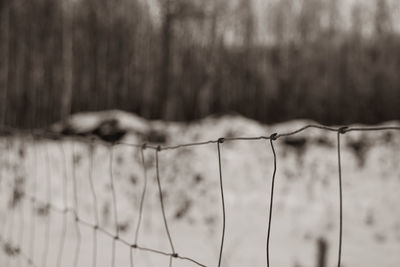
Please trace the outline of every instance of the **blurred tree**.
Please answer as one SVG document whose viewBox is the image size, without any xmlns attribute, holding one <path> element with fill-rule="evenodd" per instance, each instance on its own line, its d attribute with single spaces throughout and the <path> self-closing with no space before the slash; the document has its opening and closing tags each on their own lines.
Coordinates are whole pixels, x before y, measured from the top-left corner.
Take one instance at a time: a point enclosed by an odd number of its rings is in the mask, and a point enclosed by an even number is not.
<svg viewBox="0 0 400 267">
<path fill-rule="evenodd" d="M 159 96 L 160 102 L 159 101 L 160 108 L 163 107 L 165 108 L 162 117 L 166 119 L 170 119 L 172 115 L 171 106 L 172 108 L 172 102 L 169 90 L 170 82 L 170 63 L 172 40 L 173 20 L 175 15 L 173 12 L 171 4 L 171 0 L 165 0 L 162 4 L 162 37 L 160 47 L 161 45 L 161 66 L 160 71 L 161 75 L 160 80 Z M 165 102 L 165 106 L 161 104 Z"/>
<path fill-rule="evenodd" d="M 353 7 L 352 5 L 351 14 L 351 18 L 350 35 L 350 39 L 351 37 L 354 41 L 356 40 L 360 41 L 363 36 L 364 15 L 364 10 L 363 6 L 359 3 L 356 3 Z"/>
<path fill-rule="evenodd" d="M 318 35 L 321 31 L 321 27 L 320 20 L 322 16 L 322 6 L 320 0 L 302 0 L 296 25 L 296 31 L 298 34 L 298 38 L 301 44 L 306 44 L 314 40 Z"/>
<path fill-rule="evenodd" d="M 360 0 L 351 6 L 349 27 L 340 0 L 302 0 L 296 2 L 285 0 L 267 2 L 250 0 L 155 0 L 151 2 L 143 0 L 66 0 L 0 0 L 0 123 L 26 127 L 41 126 L 65 118 L 71 113 L 92 110 L 118 108 L 138 113 L 148 118 L 159 118 L 175 120 L 192 120 L 214 113 L 233 111 L 267 122 L 306 117 L 326 123 L 373 122 L 396 117 L 400 109 L 399 72 L 400 65 L 400 40 L 392 3 L 386 0 L 376 0 L 374 9 Z M 267 12 L 260 11 L 261 5 Z"/>
<path fill-rule="evenodd" d="M 332 40 L 333 39 L 337 36 L 339 29 L 340 14 L 339 10 L 339 6 L 340 4 L 339 0 L 328 0 L 328 28 L 327 32 L 328 38 Z"/>
<path fill-rule="evenodd" d="M 204 8 L 206 0 L 201 6 L 198 2 L 186 0 L 166 0 L 161 3 L 162 11 L 162 28 L 161 33 L 162 37 L 161 42 L 161 63 L 160 92 L 160 106 L 163 113 L 161 116 L 165 119 L 170 120 L 182 113 L 177 110 L 180 104 L 178 99 L 180 95 L 173 90 L 177 86 L 170 87 L 170 85 L 175 83 L 170 80 L 171 76 L 171 69 L 173 69 L 171 56 L 173 55 L 174 47 L 174 30 L 176 22 L 187 23 L 187 20 L 196 20 L 201 21 L 205 19 L 207 15 Z M 182 38 L 179 42 L 183 42 Z"/>
<path fill-rule="evenodd" d="M 71 114 L 72 108 L 73 84 L 73 38 L 72 19 L 71 14 L 74 12 L 73 9 L 74 8 L 70 0 L 65 0 L 67 1 L 62 1 L 62 31 L 63 71 L 63 87 L 61 99 L 61 108 L 60 106 L 61 119 L 64 120 Z"/>
<path fill-rule="evenodd" d="M 9 55 L 9 2 L 6 0 L 0 0 L 0 53 L 1 51 L 0 58 L 0 95 L 1 93 L 0 103 L 1 107 L 0 112 L 0 122 L 3 126 L 6 122 L 6 116 L 8 103 L 8 83 L 9 61 L 8 63 Z"/>
<path fill-rule="evenodd" d="M 392 26 L 392 22 L 391 13 L 388 4 L 386 0 L 376 0 L 375 16 L 374 21 L 374 29 L 375 33 L 378 37 L 384 35 L 385 35 L 391 32 L 393 28 Z"/>
</svg>

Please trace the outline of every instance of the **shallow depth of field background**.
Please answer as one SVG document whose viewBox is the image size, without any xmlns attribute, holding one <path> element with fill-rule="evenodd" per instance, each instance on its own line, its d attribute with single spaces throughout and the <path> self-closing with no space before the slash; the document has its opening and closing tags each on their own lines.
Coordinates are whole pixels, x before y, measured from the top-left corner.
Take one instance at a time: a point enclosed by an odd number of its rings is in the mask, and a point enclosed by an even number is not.
<svg viewBox="0 0 400 267">
<path fill-rule="evenodd" d="M 277 122 L 295 118 L 309 118 L 324 123 L 346 124 L 356 122 L 375 123 L 386 120 L 397 119 L 400 110 L 399 71 L 400 59 L 399 19 L 400 5 L 398 1 L 388 0 L 349 1 L 345 0 L 199 0 L 72 0 L 64 1 L 42 0 L 1 0 L 0 5 L 0 89 L 1 123 L 9 125 L 23 127 L 45 126 L 72 113 L 89 110 L 120 109 L 136 113 L 146 118 L 189 121 L 217 113 L 236 112 L 263 122 Z"/>
<path fill-rule="evenodd" d="M 117 226 L 123 238 L 133 242 L 144 179 L 139 150 L 128 146 L 116 145 L 111 156 L 108 143 L 96 142 L 93 147 L 70 136 L 96 135 L 100 138 L 134 144 L 151 143 L 162 146 L 213 140 L 223 137 L 268 135 L 294 130 L 311 123 L 360 126 L 377 125 L 399 126 L 400 100 L 400 2 L 392 0 L 82 0 L 0 0 L 0 235 L 27 253 L 37 266 L 74 266 L 77 235 L 73 215 L 64 216 L 47 209 L 45 204 L 49 202 L 61 209 L 74 206 L 73 178 L 77 181 L 78 214 L 93 224 L 97 214 L 100 226 L 113 233 Z M 278 169 L 271 237 L 271 266 L 294 267 L 321 267 L 336 266 L 338 245 L 339 205 L 336 133 L 310 129 L 292 137 L 279 139 L 276 143 Z M 353 132 L 342 135 L 343 191 L 344 209 L 342 267 L 400 266 L 400 202 L 399 131 L 372 132 Z M 166 213 L 177 252 L 209 266 L 217 266 L 222 222 L 217 150 L 216 144 L 160 152 L 160 176 L 165 198 Z M 224 267 L 265 266 L 266 258 L 265 248 L 273 158 L 269 142 L 225 142 L 221 147 L 227 213 L 226 238 L 222 263 Z M 139 242 L 146 247 L 171 252 L 165 232 L 156 183 L 154 150 L 145 150 L 148 187 Z M 111 266 L 112 239 L 99 232 L 94 265 L 93 258 L 92 228 L 79 225 L 82 239 L 77 266 Z M 169 266 L 169 257 L 138 251 L 135 255 L 135 266 Z M 19 257 L 11 257 L 5 246 L 0 252 L 0 266 L 25 266 L 27 262 Z M 116 249 L 115 266 L 129 266 L 129 248 L 118 243 Z M 29 134 L 31 129 L 45 129 L 63 137 L 58 139 L 34 138 Z M 118 221 L 115 226 L 110 181 L 111 173 L 115 179 Z M 98 202 L 96 211 L 90 190 L 89 177 L 93 179 Z M 174 260 L 173 266 L 197 266 L 187 261 Z M 60 245 L 65 219 L 67 227 L 65 245 Z M 29 193 L 43 201 L 31 205 Z M 11 134 L 3 126 L 19 129 Z"/>
</svg>

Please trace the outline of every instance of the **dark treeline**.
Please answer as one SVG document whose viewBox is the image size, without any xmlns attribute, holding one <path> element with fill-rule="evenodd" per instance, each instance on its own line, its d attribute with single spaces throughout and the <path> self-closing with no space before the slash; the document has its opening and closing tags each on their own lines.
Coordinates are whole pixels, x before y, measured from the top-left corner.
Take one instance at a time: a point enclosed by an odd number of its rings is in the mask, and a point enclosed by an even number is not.
<svg viewBox="0 0 400 267">
<path fill-rule="evenodd" d="M 120 0 L 77 0 L 73 1 L 41 0 L 0 0 L 0 123 L 20 127 L 39 127 L 62 119 L 75 112 L 118 108 L 137 113 L 147 118 L 188 121 L 212 114 L 233 111 L 264 122 L 275 122 L 297 118 L 310 118 L 326 124 L 343 124 L 355 122 L 373 123 L 400 118 L 400 39 L 389 3 L 384 0 L 374 0 L 373 16 L 365 23 L 367 11 L 362 5 L 351 6 L 350 25 L 342 26 L 337 0 L 306 0 L 296 9 L 286 0 L 275 2 L 262 11 L 267 19 L 260 19 L 258 7 L 251 0 L 164 0 L 160 1 Z"/>
</svg>

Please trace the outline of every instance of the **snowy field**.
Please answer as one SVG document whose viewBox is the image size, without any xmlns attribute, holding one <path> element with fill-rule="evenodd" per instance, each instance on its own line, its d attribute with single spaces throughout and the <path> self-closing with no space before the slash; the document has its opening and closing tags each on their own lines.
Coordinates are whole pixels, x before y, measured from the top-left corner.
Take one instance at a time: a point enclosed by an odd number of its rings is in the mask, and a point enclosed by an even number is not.
<svg viewBox="0 0 400 267">
<path fill-rule="evenodd" d="M 78 216 L 91 224 L 98 222 L 99 226 L 114 234 L 116 229 L 111 180 L 112 171 L 117 207 L 117 222 L 120 238 L 133 243 L 139 215 L 140 201 L 145 180 L 139 148 L 118 144 L 111 150 L 109 145 L 98 142 L 93 146 L 72 138 L 53 140 L 29 137 L 25 134 L 0 137 L 0 234 L 6 239 L 21 244 L 21 250 L 32 258 L 37 266 L 73 266 L 78 240 L 77 228 L 72 214 L 65 215 L 45 207 L 48 202 L 60 209 L 77 207 Z M 271 254 L 271 266 L 294 267 L 317 267 L 318 239 L 327 243 L 327 266 L 334 266 L 337 262 L 339 226 L 339 201 L 336 133 L 315 129 L 309 129 L 292 137 L 278 139 L 275 143 L 277 154 L 277 169 L 270 248 Z M 346 267 L 400 266 L 400 133 L 395 131 L 349 132 L 342 136 L 343 202 L 343 236 L 342 265 Z M 160 178 L 168 224 L 176 251 L 180 256 L 192 258 L 207 266 L 217 266 L 222 227 L 222 213 L 216 143 L 159 152 Z M 266 266 L 266 234 L 273 163 L 273 154 L 268 140 L 227 142 L 221 143 L 222 169 L 226 207 L 226 230 L 222 267 Z M 281 133 L 297 129 L 312 122 L 301 120 L 266 126 L 239 116 L 211 117 L 189 124 L 148 121 L 127 113 L 115 112 L 82 114 L 72 117 L 67 131 L 78 133 L 90 132 L 102 121 L 114 121 L 111 127 L 127 131 L 121 142 L 129 143 L 158 142 L 161 146 L 218 139 L 220 137 L 269 135 L 274 132 Z M 155 150 L 145 149 L 144 154 L 148 181 L 138 245 L 170 253 L 171 249 L 165 230 L 160 206 L 155 169 Z M 93 228 L 78 224 L 81 239 L 77 266 L 111 266 L 113 240 L 98 230 L 95 253 L 93 247 Z M 134 266 L 169 266 L 169 257 L 143 251 L 134 251 Z M 130 266 L 130 247 L 116 241 L 115 266 Z M 26 266 L 26 262 L 20 257 L 7 257 L 4 249 L 0 251 L 0 266 Z M 186 260 L 174 259 L 173 266 L 198 266 Z M 66 132 L 65 128 L 55 124 L 54 130 Z M 40 200 L 32 204 L 31 196 Z M 386 124 L 398 126 L 397 121 Z M 62 238 L 65 229 L 65 243 Z"/>
</svg>

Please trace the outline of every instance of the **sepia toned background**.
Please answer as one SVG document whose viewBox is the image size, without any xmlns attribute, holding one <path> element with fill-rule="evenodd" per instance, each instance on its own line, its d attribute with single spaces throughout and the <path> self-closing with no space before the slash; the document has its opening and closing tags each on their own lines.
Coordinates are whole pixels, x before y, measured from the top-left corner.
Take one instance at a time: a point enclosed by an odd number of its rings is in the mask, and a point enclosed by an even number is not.
<svg viewBox="0 0 400 267">
<path fill-rule="evenodd" d="M 357 1 L 333 0 L 262 1 L 236 0 L 120 0 L 116 1 L 98 0 L 12 0 L 0 0 L 0 89 L 1 123 L 21 127 L 40 127 L 59 120 L 72 113 L 108 109 L 120 109 L 136 113 L 146 118 L 185 121 L 201 118 L 214 113 L 235 112 L 263 122 L 277 122 L 297 118 L 310 118 L 322 123 L 339 124 L 358 122 L 373 123 L 397 118 L 400 110 L 400 54 L 399 17 L 400 7 L 398 1 L 382 0 Z"/>
<path fill-rule="evenodd" d="M 400 267 L 400 138 L 400 0 L 0 0 L 0 267 L 84 267 L 157 266 L 184 267 L 199 266 L 232 267 L 262 266 L 273 267 Z"/>
</svg>

